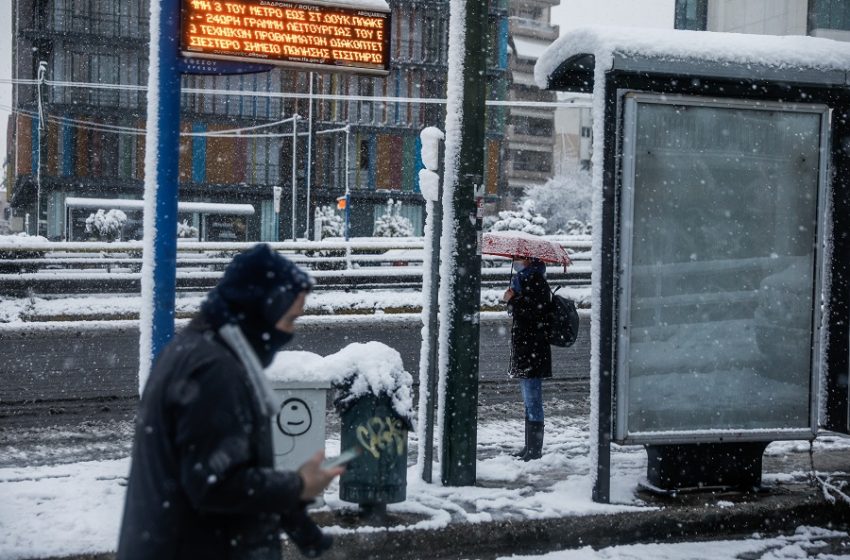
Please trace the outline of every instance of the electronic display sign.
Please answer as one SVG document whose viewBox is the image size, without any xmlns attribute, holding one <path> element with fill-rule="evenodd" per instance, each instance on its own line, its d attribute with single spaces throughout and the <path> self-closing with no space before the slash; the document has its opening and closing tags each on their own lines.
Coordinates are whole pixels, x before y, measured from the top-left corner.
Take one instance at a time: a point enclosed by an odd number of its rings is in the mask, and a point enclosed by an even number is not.
<svg viewBox="0 0 850 560">
<path fill-rule="evenodd" d="M 183 55 L 192 57 L 267 63 L 287 66 L 320 67 L 324 70 L 344 70 L 382 75 L 388 73 L 390 54 L 390 13 L 329 3 L 316 3 L 273 0 L 182 0 L 181 37 L 180 44 Z"/>
</svg>

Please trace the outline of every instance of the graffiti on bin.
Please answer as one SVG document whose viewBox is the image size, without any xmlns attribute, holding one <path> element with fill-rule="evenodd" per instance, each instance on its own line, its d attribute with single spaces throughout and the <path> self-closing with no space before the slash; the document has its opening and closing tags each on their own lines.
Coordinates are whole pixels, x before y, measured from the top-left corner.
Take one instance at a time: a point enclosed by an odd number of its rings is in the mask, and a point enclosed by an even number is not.
<svg viewBox="0 0 850 560">
<path fill-rule="evenodd" d="M 370 418 L 365 424 L 357 426 L 356 431 L 357 437 L 361 445 L 377 459 L 381 457 L 382 452 L 386 451 L 400 455 L 404 452 L 404 448 L 406 441 L 406 432 L 400 420 L 390 417 L 375 417 Z"/>
</svg>

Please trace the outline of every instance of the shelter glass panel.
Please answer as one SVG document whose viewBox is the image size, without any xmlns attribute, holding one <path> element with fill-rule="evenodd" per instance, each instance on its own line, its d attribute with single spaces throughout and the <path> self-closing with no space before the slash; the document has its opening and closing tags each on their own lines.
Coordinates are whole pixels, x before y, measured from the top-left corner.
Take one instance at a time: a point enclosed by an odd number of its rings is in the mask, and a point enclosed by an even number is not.
<svg viewBox="0 0 850 560">
<path fill-rule="evenodd" d="M 818 290 L 819 200 L 823 198 L 826 112 L 821 108 L 801 106 L 791 110 L 740 103 L 667 100 L 646 96 L 626 103 L 624 194 L 621 238 L 624 270 L 619 356 L 620 396 L 626 408 L 620 408 L 618 436 L 652 432 L 732 430 L 799 430 L 811 427 L 811 382 L 817 349 L 816 330 Z"/>
</svg>

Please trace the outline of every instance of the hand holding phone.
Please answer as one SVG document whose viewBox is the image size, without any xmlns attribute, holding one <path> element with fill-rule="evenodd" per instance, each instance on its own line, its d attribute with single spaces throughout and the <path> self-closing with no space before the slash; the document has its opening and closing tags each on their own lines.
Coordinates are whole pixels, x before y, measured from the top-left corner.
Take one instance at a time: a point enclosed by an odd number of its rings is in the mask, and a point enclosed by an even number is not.
<svg viewBox="0 0 850 560">
<path fill-rule="evenodd" d="M 339 466 L 345 465 L 360 455 L 362 451 L 362 447 L 356 446 L 343 451 L 339 456 L 326 459 L 321 465 L 321 469 L 330 469 Z"/>
</svg>

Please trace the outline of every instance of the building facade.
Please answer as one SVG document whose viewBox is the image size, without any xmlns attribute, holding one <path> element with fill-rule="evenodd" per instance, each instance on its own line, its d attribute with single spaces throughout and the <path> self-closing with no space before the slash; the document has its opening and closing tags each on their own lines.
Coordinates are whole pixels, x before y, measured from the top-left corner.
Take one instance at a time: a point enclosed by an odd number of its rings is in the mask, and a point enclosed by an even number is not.
<svg viewBox="0 0 850 560">
<path fill-rule="evenodd" d="M 556 142 L 554 107 L 511 106 L 507 130 L 507 145 L 505 163 L 505 175 L 508 191 L 512 197 L 520 197 L 525 188 L 541 184 L 551 178 L 555 171 Z M 538 58 L 552 42 L 558 38 L 559 27 L 550 23 L 551 7 L 560 5 L 560 0 L 510 0 L 510 26 L 511 46 L 510 67 L 512 80 L 508 98 L 514 102 L 556 102 L 556 93 L 540 89 L 535 83 L 533 73 Z"/>
<path fill-rule="evenodd" d="M 773 35 L 808 35 L 846 41 L 850 41 L 850 3 L 845 0 L 677 0 L 676 6 L 675 25 L 677 29 L 686 29 Z"/>
<path fill-rule="evenodd" d="M 349 185 L 352 193 L 352 235 L 370 235 L 374 219 L 390 197 L 404 201 L 404 210 L 421 232 L 422 202 L 418 192 L 419 149 L 417 136 L 422 127 L 444 123 L 449 1 L 389 0 L 393 19 L 390 75 L 378 78 L 348 73 L 311 72 L 282 68 L 256 74 L 224 75 L 187 74 L 182 78 L 179 195 L 184 202 L 247 203 L 255 207 L 255 215 L 187 214 L 178 219 L 196 227 L 204 239 L 236 240 L 247 239 L 273 240 L 309 236 L 311 214 L 316 205 L 333 204 Z M 143 194 L 145 113 L 148 58 L 148 0 L 13 0 L 13 39 L 14 114 L 10 143 L 10 201 L 16 216 L 24 217 L 29 231 L 55 239 L 84 236 L 83 223 L 87 214 L 68 212 L 67 198 L 141 199 Z M 489 99 L 504 99 L 507 88 L 507 0 L 495 0 L 490 6 Z M 488 110 L 487 191 L 492 200 L 500 197 L 505 109 Z M 141 215 L 129 215 L 124 237 L 140 237 Z M 275 204 L 274 187 L 282 187 L 281 204 Z M 312 91 L 317 97 L 311 100 L 301 98 Z M 350 97 L 327 99 L 323 95 Z"/>
</svg>

